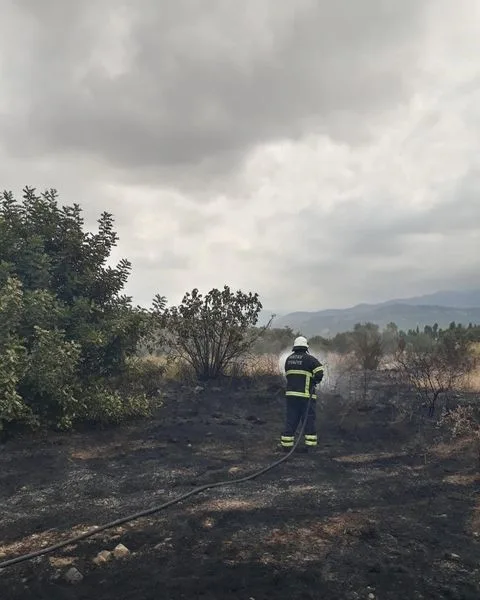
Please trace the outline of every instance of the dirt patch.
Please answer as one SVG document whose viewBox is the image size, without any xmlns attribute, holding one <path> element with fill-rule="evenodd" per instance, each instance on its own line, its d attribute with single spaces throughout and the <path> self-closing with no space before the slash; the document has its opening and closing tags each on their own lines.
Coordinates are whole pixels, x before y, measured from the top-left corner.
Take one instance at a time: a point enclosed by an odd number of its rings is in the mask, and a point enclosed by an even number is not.
<svg viewBox="0 0 480 600">
<path fill-rule="evenodd" d="M 393 435 L 388 423 L 375 411 L 353 413 L 340 426 L 335 397 L 326 396 L 319 414 L 320 446 L 314 454 L 296 455 L 275 469 L 252 481 L 209 490 L 151 516 L 108 531 L 45 557 L 0 571 L 0 598 L 16 600 L 129 599 L 306 599 L 478 599 L 480 595 L 480 527 L 479 478 L 471 455 L 445 443 L 426 455 L 418 452 L 404 432 Z M 162 411 L 151 421 L 111 430 L 52 436 L 47 440 L 17 440 L 0 447 L 0 556 L 8 558 L 54 543 L 91 527 L 161 503 L 203 484 L 252 472 L 279 458 L 276 447 L 283 420 L 283 396 L 273 384 L 257 388 L 207 390 L 198 395 L 172 390 Z M 119 542 L 130 550 L 128 556 L 95 564 L 92 560 L 103 550 L 112 551 Z M 63 575 L 73 566 L 83 574 L 83 580 L 75 585 L 66 582 Z"/>
</svg>

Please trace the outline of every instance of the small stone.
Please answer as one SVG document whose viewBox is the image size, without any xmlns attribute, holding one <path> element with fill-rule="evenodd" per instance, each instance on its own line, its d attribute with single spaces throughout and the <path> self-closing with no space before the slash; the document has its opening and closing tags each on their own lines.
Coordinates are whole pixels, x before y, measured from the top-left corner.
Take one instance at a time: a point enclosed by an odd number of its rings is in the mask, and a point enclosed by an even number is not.
<svg viewBox="0 0 480 600">
<path fill-rule="evenodd" d="M 66 581 L 71 584 L 76 584 L 80 583 L 83 579 L 84 578 L 82 574 L 79 570 L 74 567 L 72 567 L 66 572 L 65 577 Z"/>
<path fill-rule="evenodd" d="M 370 600 L 374 600 L 375 599 L 375 595 L 373 593 L 369 593 L 368 595 L 368 599 Z"/>
<path fill-rule="evenodd" d="M 201 386 L 196 386 L 194 389 L 194 394 L 198 394 L 204 391 L 205 388 Z"/>
<path fill-rule="evenodd" d="M 204 520 L 203 525 L 204 527 L 209 529 L 213 527 L 214 525 L 214 520 L 209 518 L 208 518 Z"/>
<path fill-rule="evenodd" d="M 451 559 L 452 560 L 461 560 L 461 558 L 458 554 L 454 553 L 449 553 L 448 555 L 447 553 L 447 558 Z"/>
<path fill-rule="evenodd" d="M 113 554 L 109 551 L 104 550 L 104 551 L 99 552 L 95 558 L 93 560 L 94 563 L 98 565 L 103 564 L 107 562 L 111 559 L 112 555 Z"/>
<path fill-rule="evenodd" d="M 130 552 L 127 547 L 122 544 L 118 544 L 115 548 L 113 552 L 114 557 L 117 559 L 123 558 L 129 555 L 131 553 Z"/>
</svg>

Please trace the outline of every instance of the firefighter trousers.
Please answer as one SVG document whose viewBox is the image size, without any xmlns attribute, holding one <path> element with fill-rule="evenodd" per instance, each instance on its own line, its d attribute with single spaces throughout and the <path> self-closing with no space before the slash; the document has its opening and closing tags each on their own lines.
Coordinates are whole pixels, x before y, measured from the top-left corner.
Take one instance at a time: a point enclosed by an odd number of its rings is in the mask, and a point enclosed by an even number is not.
<svg viewBox="0 0 480 600">
<path fill-rule="evenodd" d="M 302 420 L 306 418 L 306 423 L 304 433 L 304 438 L 305 446 L 310 447 L 317 446 L 316 419 L 316 401 L 312 399 L 308 408 L 309 398 L 290 397 L 286 396 L 286 417 L 285 428 L 281 437 L 281 445 L 285 448 L 289 448 L 293 447 L 295 440 L 295 434 Z"/>
</svg>

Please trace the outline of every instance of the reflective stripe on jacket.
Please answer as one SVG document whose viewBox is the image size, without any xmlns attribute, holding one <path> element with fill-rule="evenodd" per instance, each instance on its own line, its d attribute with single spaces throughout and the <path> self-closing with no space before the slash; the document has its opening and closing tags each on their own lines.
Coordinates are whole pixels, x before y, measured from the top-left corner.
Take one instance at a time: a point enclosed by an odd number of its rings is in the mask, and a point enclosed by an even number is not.
<svg viewBox="0 0 480 600">
<path fill-rule="evenodd" d="M 322 380 L 324 371 L 321 362 L 310 354 L 304 351 L 295 351 L 288 356 L 285 362 L 285 373 L 287 380 L 286 396 L 305 398 L 309 398 L 312 385 L 319 383 Z M 312 394 L 312 399 L 316 399 L 316 394 Z"/>
</svg>

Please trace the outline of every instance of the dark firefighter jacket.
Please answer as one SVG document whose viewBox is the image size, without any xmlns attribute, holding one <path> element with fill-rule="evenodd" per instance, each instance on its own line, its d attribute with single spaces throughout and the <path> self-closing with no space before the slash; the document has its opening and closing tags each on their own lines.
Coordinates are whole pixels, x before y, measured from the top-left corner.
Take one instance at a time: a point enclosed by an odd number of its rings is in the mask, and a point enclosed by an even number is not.
<svg viewBox="0 0 480 600">
<path fill-rule="evenodd" d="M 307 352 L 297 350 L 288 356 L 285 362 L 285 372 L 287 380 L 286 396 L 292 397 L 309 398 L 311 387 L 322 380 L 324 372 L 322 364 L 313 356 Z M 316 399 L 316 394 L 312 394 L 312 399 Z"/>
</svg>

